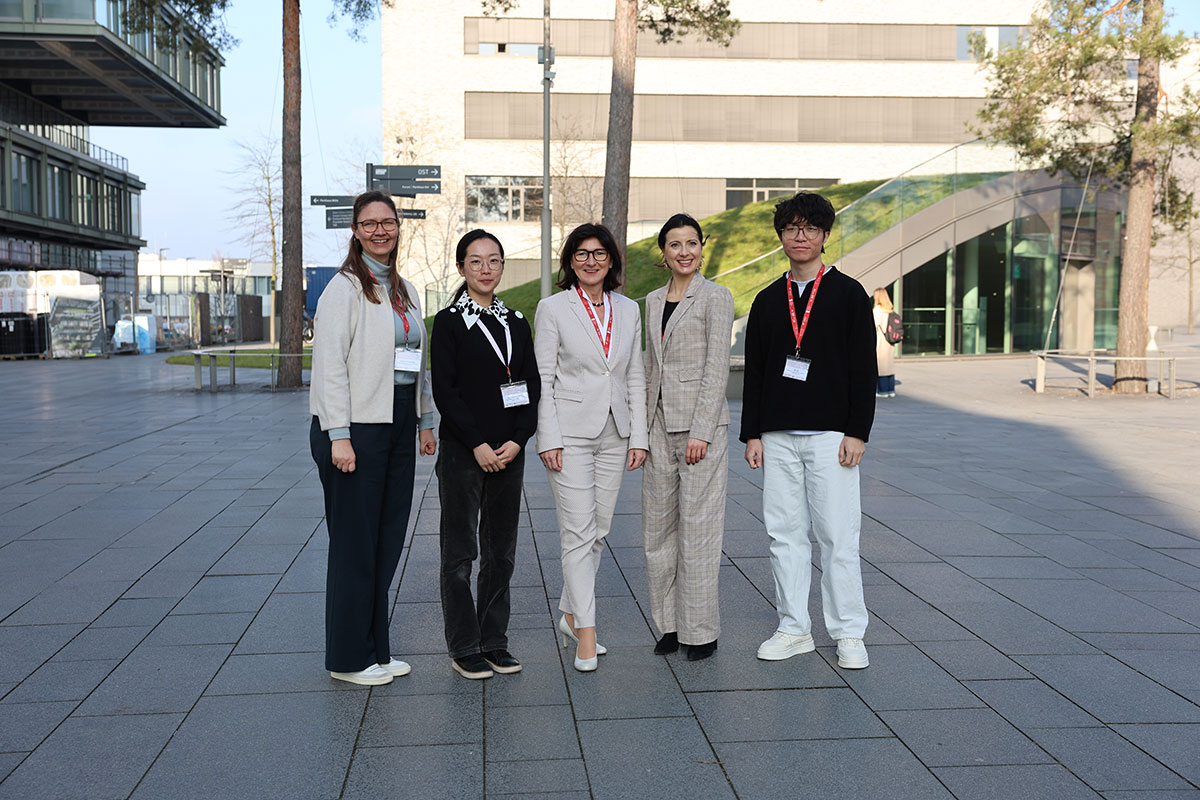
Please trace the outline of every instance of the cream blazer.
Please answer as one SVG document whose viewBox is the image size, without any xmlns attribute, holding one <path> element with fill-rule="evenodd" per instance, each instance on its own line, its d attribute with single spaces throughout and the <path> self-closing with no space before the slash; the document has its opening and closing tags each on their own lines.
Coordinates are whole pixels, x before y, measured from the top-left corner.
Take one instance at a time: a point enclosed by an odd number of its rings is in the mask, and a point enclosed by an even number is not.
<svg viewBox="0 0 1200 800">
<path fill-rule="evenodd" d="M 647 410 L 653 415 L 661 399 L 667 432 L 689 432 L 690 437 L 713 443 L 717 426 L 729 424 L 729 412 L 726 394 L 729 373 L 731 333 L 734 316 L 734 304 L 730 289 L 706 279 L 697 272 L 690 282 L 683 298 L 673 313 L 664 332 L 661 323 L 667 292 L 666 286 L 651 292 L 646 301 L 647 347 L 645 353 L 645 368 L 647 384 Z"/>
<path fill-rule="evenodd" d="M 538 408 L 537 448 L 539 453 L 563 447 L 563 436 L 594 438 L 601 434 L 611 410 L 619 435 L 629 438 L 629 448 L 648 449 L 644 369 L 641 354 L 641 315 L 636 302 L 620 294 L 610 293 L 613 317 L 610 357 L 606 360 L 594 326 L 574 287 L 540 301 L 536 310 L 534 348 L 542 384 L 542 393 Z"/>
<path fill-rule="evenodd" d="M 348 426 L 352 423 L 392 423 L 395 333 L 392 307 L 385 297 L 380 303 L 371 303 L 365 296 L 355 278 L 339 271 L 330 281 L 319 298 L 314 323 L 314 335 L 310 389 L 310 412 L 319 418 L 321 430 Z M 434 409 L 428 372 L 428 339 L 424 324 L 419 324 L 422 369 L 420 370 L 416 395 L 417 417 Z M 421 314 L 419 297 L 414 285 L 401 277 L 419 319 Z"/>
</svg>

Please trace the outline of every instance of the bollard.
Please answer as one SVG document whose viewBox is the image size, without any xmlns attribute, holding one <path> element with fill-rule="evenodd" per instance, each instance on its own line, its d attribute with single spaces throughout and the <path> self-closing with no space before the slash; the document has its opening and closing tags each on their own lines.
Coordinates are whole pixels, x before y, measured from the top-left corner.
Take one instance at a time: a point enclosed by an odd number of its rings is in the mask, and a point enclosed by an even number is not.
<svg viewBox="0 0 1200 800">
<path fill-rule="evenodd" d="M 1046 373 L 1046 358 L 1045 354 L 1036 354 L 1035 393 L 1044 393 Z"/>
<path fill-rule="evenodd" d="M 202 372 L 201 355 L 194 352 L 195 384 L 195 390 L 199 392 L 202 388 L 203 382 Z"/>
<path fill-rule="evenodd" d="M 217 360 L 214 354 L 210 353 L 208 355 L 209 362 L 210 382 L 210 393 L 217 393 L 218 389 L 218 371 Z"/>
<path fill-rule="evenodd" d="M 1176 380 L 1176 359 L 1173 357 L 1168 360 L 1168 399 L 1173 400 L 1175 399 Z"/>
<path fill-rule="evenodd" d="M 229 353 L 230 384 L 231 388 L 236 386 L 236 347 Z"/>
<path fill-rule="evenodd" d="M 275 359 L 276 357 L 274 352 L 272 352 L 269 357 L 270 381 L 270 389 L 273 393 L 276 389 L 275 366 Z"/>
<path fill-rule="evenodd" d="M 1088 364 L 1088 369 L 1086 393 L 1089 398 L 1094 398 L 1094 389 L 1096 366 L 1095 354 L 1093 353 L 1089 355 Z"/>
</svg>

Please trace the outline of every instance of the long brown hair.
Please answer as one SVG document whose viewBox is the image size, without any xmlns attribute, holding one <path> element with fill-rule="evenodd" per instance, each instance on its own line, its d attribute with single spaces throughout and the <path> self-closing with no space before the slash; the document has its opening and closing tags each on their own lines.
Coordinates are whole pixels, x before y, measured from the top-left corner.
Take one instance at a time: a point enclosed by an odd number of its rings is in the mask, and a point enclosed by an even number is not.
<svg viewBox="0 0 1200 800">
<path fill-rule="evenodd" d="M 355 278 L 358 282 L 367 300 L 373 303 L 381 303 L 379 286 L 365 262 L 361 243 L 356 236 L 351 235 L 347 254 L 339 271 Z M 390 294 L 398 299 L 401 307 L 407 310 L 413 307 L 396 265 L 396 260 L 399 244 L 399 228 L 397 228 L 397 241 L 387 259 Z M 398 218 L 398 214 L 393 200 L 389 194 L 375 189 L 356 196 L 353 206 L 353 225 L 357 225 L 359 216 L 364 208 L 371 203 L 380 202 L 386 204 Z"/>
</svg>

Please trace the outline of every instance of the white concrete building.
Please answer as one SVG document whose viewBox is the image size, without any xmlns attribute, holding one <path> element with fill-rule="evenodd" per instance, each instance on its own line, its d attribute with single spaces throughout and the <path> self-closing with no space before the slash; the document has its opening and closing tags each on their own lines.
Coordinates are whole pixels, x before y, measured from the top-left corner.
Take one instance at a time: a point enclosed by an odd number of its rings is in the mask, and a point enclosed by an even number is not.
<svg viewBox="0 0 1200 800">
<path fill-rule="evenodd" d="M 693 38 L 665 46 L 645 31 L 639 36 L 629 210 L 631 239 L 646 235 L 670 214 L 682 209 L 700 217 L 749 202 L 831 183 L 893 177 L 973 136 L 967 129 L 985 92 L 985 81 L 967 52 L 967 33 L 978 27 L 996 44 L 1014 38 L 1033 10 L 1034 0 L 959 0 L 953 3 L 864 0 L 732 0 L 731 9 L 743 26 L 728 49 Z M 479 0 L 399 1 L 382 7 L 384 159 L 389 164 L 437 164 L 443 168 L 443 193 L 404 202 L 430 212 L 427 221 L 407 224 L 409 275 L 419 284 L 455 281 L 452 246 L 465 229 L 481 224 L 500 235 L 509 253 L 509 285 L 535 277 L 540 239 L 542 153 L 541 68 L 535 55 L 542 40 L 542 2 L 524 0 L 504 18 L 484 17 Z M 552 191 L 556 241 L 566 225 L 599 216 L 611 67 L 612 1 L 552 0 L 552 36 L 556 58 L 552 105 Z"/>
</svg>

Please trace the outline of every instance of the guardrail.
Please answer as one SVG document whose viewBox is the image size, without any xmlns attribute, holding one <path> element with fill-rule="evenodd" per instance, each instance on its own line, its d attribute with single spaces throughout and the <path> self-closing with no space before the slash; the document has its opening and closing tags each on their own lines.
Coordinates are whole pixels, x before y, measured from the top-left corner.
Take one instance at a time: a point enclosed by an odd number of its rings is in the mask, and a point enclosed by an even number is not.
<svg viewBox="0 0 1200 800">
<path fill-rule="evenodd" d="M 280 358 L 303 358 L 311 353 L 287 354 L 272 351 L 266 352 L 260 349 L 251 349 L 239 351 L 235 348 L 212 348 L 190 351 L 194 358 L 195 391 L 203 391 L 203 383 L 204 363 L 206 359 L 209 375 L 209 391 L 216 394 L 218 390 L 218 358 L 223 357 L 229 358 L 229 387 L 236 387 L 236 358 L 257 357 L 268 356 L 270 373 L 269 384 L 272 393 L 277 387 L 277 373 Z"/>
<path fill-rule="evenodd" d="M 1170 355 L 1138 357 L 1134 356 L 1118 356 L 1110 350 L 1094 350 L 1085 352 L 1057 350 L 1031 351 L 1036 360 L 1035 393 L 1045 393 L 1046 365 L 1048 359 L 1068 361 L 1086 361 L 1088 366 L 1085 393 L 1090 398 L 1095 396 L 1097 362 L 1101 362 L 1138 361 L 1158 364 L 1157 393 L 1162 394 L 1164 363 L 1167 368 L 1167 398 L 1173 400 L 1176 396 L 1177 361 L 1200 358 L 1200 356 L 1186 356 Z"/>
</svg>

